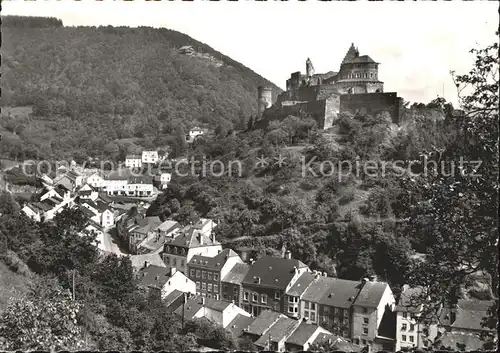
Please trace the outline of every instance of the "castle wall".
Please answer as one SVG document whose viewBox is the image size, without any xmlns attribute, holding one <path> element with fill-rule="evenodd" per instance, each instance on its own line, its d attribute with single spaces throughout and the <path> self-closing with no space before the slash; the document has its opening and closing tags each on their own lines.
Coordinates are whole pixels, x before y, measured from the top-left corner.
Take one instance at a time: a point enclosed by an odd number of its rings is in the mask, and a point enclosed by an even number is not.
<svg viewBox="0 0 500 353">
<path fill-rule="evenodd" d="M 338 93 L 338 89 L 336 85 L 334 84 L 327 84 L 319 86 L 317 94 L 316 99 L 320 100 L 329 98 L 333 95 L 335 95 Z"/>
<path fill-rule="evenodd" d="M 401 98 L 397 97 L 397 93 L 390 92 L 392 93 L 380 93 L 358 94 L 340 95 L 340 112 L 349 111 L 355 113 L 361 109 L 365 110 L 369 114 L 375 114 L 382 110 L 387 110 L 391 116 L 393 123 L 399 123 L 400 115 Z"/>
</svg>

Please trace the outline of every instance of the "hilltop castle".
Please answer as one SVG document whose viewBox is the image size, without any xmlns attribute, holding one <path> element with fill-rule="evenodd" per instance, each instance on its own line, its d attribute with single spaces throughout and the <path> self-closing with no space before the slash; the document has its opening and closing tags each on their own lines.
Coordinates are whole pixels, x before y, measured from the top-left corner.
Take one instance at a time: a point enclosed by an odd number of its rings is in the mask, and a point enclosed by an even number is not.
<svg viewBox="0 0 500 353">
<path fill-rule="evenodd" d="M 341 112 L 348 111 L 355 112 L 361 110 L 374 114 L 382 110 L 388 111 L 396 124 L 399 120 L 400 99 L 395 92 L 384 93 L 383 83 L 378 78 L 378 64 L 368 55 L 360 55 L 358 50 L 353 43 L 345 55 L 338 72 L 331 71 L 323 74 L 315 73 L 314 67 L 309 57 L 306 62 L 306 73 L 294 72 L 286 82 L 286 91 L 280 94 L 273 106 L 272 99 L 272 89 L 267 87 L 259 87 L 258 96 L 257 127 L 263 127 L 270 119 L 282 118 L 302 112 L 310 115 L 318 122 L 318 126 L 322 129 L 330 128 Z"/>
</svg>

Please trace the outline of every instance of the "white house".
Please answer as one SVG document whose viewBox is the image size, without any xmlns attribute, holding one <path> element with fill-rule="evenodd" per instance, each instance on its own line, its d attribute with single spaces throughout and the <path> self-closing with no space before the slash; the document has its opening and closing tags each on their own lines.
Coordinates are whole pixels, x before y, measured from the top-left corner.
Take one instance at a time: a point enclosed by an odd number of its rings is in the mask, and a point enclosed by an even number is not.
<svg viewBox="0 0 500 353">
<path fill-rule="evenodd" d="M 232 302 L 220 301 L 198 296 L 194 296 L 186 301 L 183 309 L 182 305 L 175 310 L 175 314 L 182 317 L 183 313 L 185 319 L 190 320 L 203 317 L 225 328 L 239 315 L 250 317 L 250 314 Z"/>
<path fill-rule="evenodd" d="M 142 154 L 142 163 L 149 164 L 154 164 L 158 162 L 159 160 L 158 151 L 143 151 Z"/>
<path fill-rule="evenodd" d="M 153 179 L 148 176 L 137 176 L 128 178 L 125 193 L 126 196 L 141 197 L 146 196 L 150 196 L 154 193 Z"/>
<path fill-rule="evenodd" d="M 81 201 L 82 210 L 90 219 L 104 228 L 112 227 L 115 223 L 114 213 L 107 205 L 107 204 L 100 200 L 93 201 L 89 199 Z"/>
<path fill-rule="evenodd" d="M 102 188 L 104 185 L 104 179 L 98 172 L 92 174 L 87 178 L 86 183 L 88 184 L 94 188 Z"/>
<path fill-rule="evenodd" d="M 140 155 L 127 155 L 125 159 L 125 166 L 128 168 L 138 168 L 142 167 L 142 160 Z"/>
<path fill-rule="evenodd" d="M 188 132 L 188 138 L 187 140 L 188 142 L 192 142 L 196 137 L 204 134 L 205 132 L 205 130 L 201 129 L 201 128 L 197 126 L 193 128 Z"/>
<path fill-rule="evenodd" d="M 66 207 L 73 207 L 75 198 L 69 190 L 60 185 L 46 191 L 40 198 L 39 202 L 26 203 L 22 210 L 27 216 L 37 221 L 47 221 L 53 219 L 56 214 L 61 212 Z"/>
<path fill-rule="evenodd" d="M 163 267 L 152 265 L 146 262 L 143 267 L 137 272 L 137 283 L 140 287 L 149 289 L 149 295 L 163 299 L 165 299 L 173 290 L 178 290 L 187 293 L 196 293 L 195 283 L 183 274 L 174 268 L 168 269 Z"/>
<path fill-rule="evenodd" d="M 88 199 L 93 201 L 97 200 L 99 196 L 98 192 L 91 187 L 90 188 L 89 184 L 85 184 L 79 191 L 78 189 L 78 194 L 81 200 L 82 199 Z"/>
</svg>

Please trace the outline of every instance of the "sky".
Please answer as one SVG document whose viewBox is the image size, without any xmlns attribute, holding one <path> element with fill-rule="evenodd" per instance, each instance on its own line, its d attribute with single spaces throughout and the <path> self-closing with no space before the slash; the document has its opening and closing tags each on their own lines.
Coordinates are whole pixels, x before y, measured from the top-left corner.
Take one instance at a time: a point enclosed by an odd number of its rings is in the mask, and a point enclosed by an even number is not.
<svg viewBox="0 0 500 353">
<path fill-rule="evenodd" d="M 195 0 L 191 2 L 173 1 L 130 1 L 60 0 L 36 1 L 2 0 L 2 15 L 46 16 L 61 18 L 65 26 L 95 26 L 104 25 L 136 27 L 140 26 L 163 27 L 182 32 L 238 61 L 283 89 L 292 71 L 305 71 L 305 62 L 308 57 L 312 60 L 316 73 L 338 71 L 340 63 L 352 42 L 357 46 L 361 55 L 369 55 L 379 63 L 379 79 L 384 82 L 384 92 L 396 92 L 407 101 L 426 103 L 440 95 L 456 105 L 456 90 L 449 72 L 466 73 L 471 69 L 474 59 L 468 50 L 493 43 L 496 39 L 495 32 L 499 25 L 498 1 L 378 2 L 358 1 L 354 2 L 286 1 L 272 1 L 260 2 L 245 0 L 236 2 Z"/>
</svg>

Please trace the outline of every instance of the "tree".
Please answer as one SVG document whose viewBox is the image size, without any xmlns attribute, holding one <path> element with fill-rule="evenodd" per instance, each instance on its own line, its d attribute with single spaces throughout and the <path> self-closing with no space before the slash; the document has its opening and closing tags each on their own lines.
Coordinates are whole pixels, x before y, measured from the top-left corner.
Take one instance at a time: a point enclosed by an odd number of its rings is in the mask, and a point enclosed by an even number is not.
<svg viewBox="0 0 500 353">
<path fill-rule="evenodd" d="M 422 286 L 427 289 L 414 300 L 422 303 L 428 312 L 432 312 L 442 303 L 453 304 L 461 288 L 465 287 L 467 278 L 474 273 L 483 271 L 491 275 L 491 288 L 497 288 L 498 284 L 497 264 L 498 258 L 497 244 L 498 228 L 497 218 L 498 194 L 498 71 L 499 67 L 498 50 L 498 42 L 483 49 L 474 49 L 470 51 L 477 57 L 474 66 L 468 75 L 453 75 L 458 91 L 463 114 L 455 118 L 454 123 L 457 133 L 456 139 L 444 151 L 442 159 L 447 167 L 446 172 L 429 173 L 413 182 L 413 191 L 420 194 L 421 199 L 425 201 L 413 206 L 414 210 L 410 214 L 411 225 L 426 224 L 429 234 L 430 244 L 425 262 L 416 263 L 410 274 L 410 284 L 414 286 Z"/>
<path fill-rule="evenodd" d="M 0 341 L 0 349 L 5 350 L 77 350 L 83 347 L 82 333 L 77 322 L 77 314 L 81 307 L 79 303 L 71 300 L 71 294 L 61 288 L 54 288 L 50 297 L 44 297 L 38 298 L 33 296 L 13 298 L 4 312 L 0 315 L 0 336 L 4 342 Z"/>
</svg>

